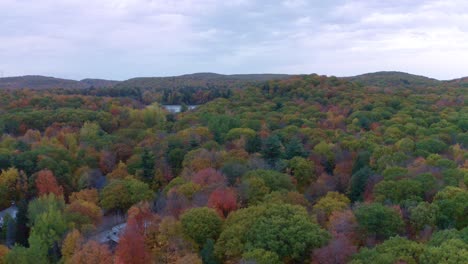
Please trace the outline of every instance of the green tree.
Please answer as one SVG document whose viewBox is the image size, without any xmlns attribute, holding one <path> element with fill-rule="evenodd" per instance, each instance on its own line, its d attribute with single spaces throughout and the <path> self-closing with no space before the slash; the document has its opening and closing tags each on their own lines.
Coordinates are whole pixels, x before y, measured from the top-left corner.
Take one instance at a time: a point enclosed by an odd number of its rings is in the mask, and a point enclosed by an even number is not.
<svg viewBox="0 0 468 264">
<path fill-rule="evenodd" d="M 286 204 L 262 204 L 257 206 L 253 206 L 235 211 L 229 215 L 226 221 L 221 234 L 215 246 L 215 251 L 218 256 L 223 259 L 238 259 L 245 253 L 260 249 L 272 252 L 278 255 L 280 259 L 289 258 L 299 261 L 305 260 L 311 249 L 319 247 L 325 244 L 330 238 L 329 234 L 312 221 L 304 207 Z"/>
<path fill-rule="evenodd" d="M 443 242 L 439 247 L 428 246 L 424 252 L 421 256 L 421 263 L 434 264 L 444 263 L 449 264 L 454 264 L 465 263 L 468 259 L 468 243 L 465 242 L 459 239 L 451 239 Z"/>
<path fill-rule="evenodd" d="M 331 215 L 333 211 L 338 211 L 346 209 L 349 205 L 350 204 L 350 200 L 344 195 L 337 192 L 328 192 L 324 197 L 320 198 L 314 206 L 313 205 L 314 210 L 319 211 L 324 213 L 328 216 L 327 217 Z"/>
<path fill-rule="evenodd" d="M 185 234 L 192 239 L 201 247 L 210 239 L 216 239 L 221 231 L 222 220 L 221 219 L 214 209 L 203 207 L 201 208 L 195 208 L 191 209 L 184 213 L 181 217 L 181 223 Z"/>
<path fill-rule="evenodd" d="M 401 262 L 408 263 L 420 263 L 419 261 L 420 257 L 424 250 L 424 246 L 416 242 L 397 236 L 395 236 L 385 241 L 381 244 L 372 249 L 364 248 L 357 254 L 353 258 L 352 264 L 372 264 L 376 263 L 381 264 L 392 264 Z"/>
<path fill-rule="evenodd" d="M 409 213 L 410 211 L 410 222 L 413 227 L 416 231 L 422 231 L 426 226 L 434 228 L 436 224 L 437 216 L 439 209 L 437 205 L 424 202 L 420 202 L 417 206 L 410 208 Z"/>
<path fill-rule="evenodd" d="M 141 162 L 142 176 L 143 180 L 147 183 L 151 182 L 153 179 L 155 174 L 154 171 L 155 162 L 155 158 L 153 154 L 149 149 L 146 148 L 145 147 L 141 156 Z"/>
<path fill-rule="evenodd" d="M 434 203 L 439 207 L 438 222 L 439 227 L 446 228 L 454 227 L 458 229 L 461 229 L 468 226 L 468 191 L 462 189 L 457 187 L 448 186 L 442 190 L 437 193 L 434 199 Z"/>
<path fill-rule="evenodd" d="M 422 200 L 423 193 L 422 184 L 417 181 L 409 179 L 397 180 L 399 181 L 386 180 L 382 181 L 375 185 L 374 189 L 375 201 L 380 202 L 388 201 L 397 204 L 402 202 L 406 200 L 418 201 Z"/>
<path fill-rule="evenodd" d="M 141 201 L 149 200 L 153 197 L 153 193 L 147 184 L 138 180 L 134 179 L 127 179 L 123 180 L 114 180 L 110 182 L 107 186 L 105 186 L 101 193 L 101 205 L 104 209 L 111 210 L 120 210 L 124 212 L 128 209 L 133 205 Z"/>
<path fill-rule="evenodd" d="M 215 255 L 214 254 L 214 243 L 215 243 L 213 239 L 208 239 L 204 245 L 201 251 L 200 250 L 200 255 L 204 264 L 217 264 L 219 263 Z"/>
<path fill-rule="evenodd" d="M 379 239 L 385 239 L 401 232 L 404 225 L 403 221 L 399 214 L 393 209 L 389 208 L 378 203 L 374 203 L 372 204 L 365 204 L 361 205 L 355 210 L 355 214 L 358 224 L 359 228 L 363 234 L 370 236 L 375 236 Z"/>
<path fill-rule="evenodd" d="M 264 181 L 265 185 L 272 191 L 287 190 L 293 190 L 294 186 L 291 181 L 290 177 L 286 174 L 271 170 L 264 170 L 260 169 L 258 170 L 253 170 L 248 172 L 244 174 L 243 179 L 258 178 Z"/>
<path fill-rule="evenodd" d="M 367 186 L 367 181 L 369 178 L 373 173 L 373 172 L 369 167 L 365 166 L 353 174 L 351 178 L 351 182 L 349 196 L 351 201 L 362 201 L 363 199 L 363 194 L 365 190 L 366 184 Z"/>
<path fill-rule="evenodd" d="M 270 136 L 265 140 L 264 145 L 262 150 L 262 154 L 265 159 L 272 167 L 282 155 L 282 145 L 280 140 L 278 136 L 274 135 L 271 135 L 273 136 Z"/>
<path fill-rule="evenodd" d="M 254 250 L 247 252 L 242 255 L 243 259 L 248 263 L 253 262 L 257 264 L 279 264 L 283 263 L 280 259 L 278 255 L 276 253 L 262 249 L 254 249 Z"/>
<path fill-rule="evenodd" d="M 31 236 L 29 239 L 30 248 L 26 248 L 22 246 L 15 246 L 8 254 L 5 259 L 5 264 L 15 264 L 19 263 L 24 264 L 49 264 L 50 260 L 48 259 L 47 254 L 48 250 L 46 245 L 41 241 L 39 237 L 35 236 Z"/>
<path fill-rule="evenodd" d="M 247 152 L 252 153 L 256 153 L 261 151 L 262 147 L 262 141 L 259 135 L 256 134 L 254 137 L 250 138 L 247 139 L 246 147 L 245 147 Z"/>
<path fill-rule="evenodd" d="M 304 158 L 300 157 L 293 157 L 288 163 L 288 167 L 296 180 L 298 185 L 298 190 L 302 191 L 312 182 L 316 179 L 314 164 L 310 161 Z"/>
<path fill-rule="evenodd" d="M 289 160 L 290 159 L 297 156 L 298 157 L 307 157 L 307 152 L 306 152 L 302 143 L 298 138 L 294 137 L 289 142 L 285 147 L 285 158 Z"/>
</svg>

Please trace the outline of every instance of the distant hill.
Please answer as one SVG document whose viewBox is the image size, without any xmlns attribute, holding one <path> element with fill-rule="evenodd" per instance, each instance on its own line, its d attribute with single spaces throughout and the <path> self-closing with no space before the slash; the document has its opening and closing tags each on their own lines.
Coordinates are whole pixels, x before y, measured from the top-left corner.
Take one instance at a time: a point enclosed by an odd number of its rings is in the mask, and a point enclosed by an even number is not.
<svg viewBox="0 0 468 264">
<path fill-rule="evenodd" d="M 423 76 L 415 75 L 407 73 L 402 72 L 390 71 L 384 71 L 380 72 L 370 73 L 350 77 L 344 77 L 343 79 L 354 82 L 358 82 L 362 84 L 367 86 L 390 87 L 402 87 L 407 88 L 414 87 L 412 88 L 425 87 L 431 87 L 443 85 L 445 82 Z"/>
<path fill-rule="evenodd" d="M 452 85 L 457 85 L 459 86 L 468 87 L 468 77 L 464 77 L 460 78 L 447 81 L 443 81 L 446 83 Z"/>
<path fill-rule="evenodd" d="M 0 78 L 0 89 L 17 89 L 26 88 L 39 90 L 43 89 L 56 88 L 68 88 L 73 89 L 80 88 L 87 88 L 87 85 L 78 81 L 51 77 L 39 76 L 33 75 L 28 76 L 12 77 Z"/>
<path fill-rule="evenodd" d="M 85 79 L 80 81 L 65 79 L 44 76 L 32 75 L 26 76 L 12 77 L 0 78 L 0 89 L 18 89 L 27 88 L 37 90 L 51 89 L 55 88 L 72 89 L 83 89 L 93 87 L 97 87 L 101 88 L 112 87 L 120 82 L 117 81 L 106 80 L 98 79 Z"/>
<path fill-rule="evenodd" d="M 113 80 L 95 79 L 84 79 L 80 81 L 50 77 L 34 75 L 0 78 L 0 89 L 19 89 L 26 88 L 38 90 L 59 88 L 66 89 L 106 88 L 139 88 L 152 89 L 175 88 L 182 88 L 193 87 L 198 88 L 229 87 L 264 81 L 284 79 L 290 77 L 290 75 L 282 74 L 247 74 L 225 75 L 213 73 L 196 73 L 170 77 L 145 77 L 133 78 L 122 82 Z"/>
<path fill-rule="evenodd" d="M 250 83 L 284 79 L 291 77 L 291 75 L 283 74 L 247 74 L 225 75 L 213 73 L 196 73 L 170 77 L 147 77 L 133 78 L 119 83 L 114 87 L 119 88 L 128 88 L 163 89 L 168 88 L 209 87 L 217 86 L 222 87 L 229 87 L 246 84 L 246 82 Z"/>
<path fill-rule="evenodd" d="M 202 89 L 213 89 L 218 90 L 235 89 L 257 84 L 266 81 L 287 79 L 298 75 L 278 74 L 240 74 L 226 75 L 214 73 L 196 73 L 184 75 L 167 77 L 139 77 L 121 81 L 98 79 L 84 79 L 80 81 L 50 77 L 34 75 L 0 78 L 0 89 L 19 89 L 26 88 L 38 90 L 51 89 L 58 88 L 68 90 L 80 90 L 85 89 L 101 90 L 102 95 L 122 94 L 122 89 L 141 89 L 144 91 L 149 90 L 153 92 L 164 90 L 185 90 L 187 93 Z M 428 77 L 401 72 L 393 71 L 381 71 L 383 72 L 368 73 L 350 77 L 339 77 L 343 80 L 360 83 L 365 86 L 412 88 L 447 86 L 468 86 L 468 77 L 445 81 L 442 81 Z M 109 92 L 99 88 L 104 88 L 114 90 Z"/>
<path fill-rule="evenodd" d="M 121 82 L 119 81 L 110 80 L 98 79 L 84 79 L 79 82 L 83 83 L 87 85 L 87 87 L 94 87 L 105 88 L 112 87 Z"/>
</svg>

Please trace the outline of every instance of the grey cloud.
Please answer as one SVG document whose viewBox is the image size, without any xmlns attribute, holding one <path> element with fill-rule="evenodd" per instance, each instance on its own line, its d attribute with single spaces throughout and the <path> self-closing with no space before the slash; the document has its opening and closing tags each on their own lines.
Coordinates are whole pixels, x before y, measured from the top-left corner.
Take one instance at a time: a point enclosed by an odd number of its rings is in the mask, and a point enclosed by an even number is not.
<svg viewBox="0 0 468 264">
<path fill-rule="evenodd" d="M 235 0 L 231 1 L 211 0 L 88 0 L 40 0 L 1 0 L 0 5 L 0 67 L 7 75 L 40 74 L 72 78 L 96 77 L 122 79 L 138 76 L 150 76 L 171 75 L 202 71 L 226 73 L 274 72 L 283 73 L 307 73 L 316 72 L 321 74 L 350 75 L 379 70 L 401 70 L 443 78 L 449 78 L 468 75 L 462 71 L 468 67 L 468 48 L 463 45 L 467 40 L 468 15 L 462 12 L 468 8 L 466 1 L 458 0 L 440 1 L 398 0 L 394 1 L 358 0 L 307 1 L 303 0 Z"/>
</svg>

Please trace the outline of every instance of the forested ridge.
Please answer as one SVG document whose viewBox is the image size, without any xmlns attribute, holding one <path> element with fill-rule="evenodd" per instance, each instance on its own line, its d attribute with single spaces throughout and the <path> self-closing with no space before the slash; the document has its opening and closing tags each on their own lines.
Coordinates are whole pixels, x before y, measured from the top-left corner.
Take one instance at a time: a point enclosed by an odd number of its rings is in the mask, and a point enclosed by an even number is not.
<svg viewBox="0 0 468 264">
<path fill-rule="evenodd" d="M 0 89 L 0 210 L 17 207 L 16 217 L 4 216 L 0 231 L 0 263 L 284 263 L 466 263 L 468 259 L 468 89 L 462 79 L 446 82 L 425 78 L 391 73 L 343 78 L 316 75 L 286 76 L 248 81 L 222 78 L 212 84 L 196 75 L 176 86 L 168 82 L 165 89 L 153 88 L 141 82 L 104 88 L 68 89 Z M 95 238 L 112 216 L 123 216 L 126 225 L 116 241 L 102 242 Z M 166 103 L 203 104 L 195 109 L 177 114 L 167 112 L 161 105 Z"/>
</svg>

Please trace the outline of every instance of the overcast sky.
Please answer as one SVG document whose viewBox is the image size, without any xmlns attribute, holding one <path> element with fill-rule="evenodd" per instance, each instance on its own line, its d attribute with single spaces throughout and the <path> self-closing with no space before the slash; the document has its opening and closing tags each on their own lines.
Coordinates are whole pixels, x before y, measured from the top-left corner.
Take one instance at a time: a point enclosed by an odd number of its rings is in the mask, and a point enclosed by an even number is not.
<svg viewBox="0 0 468 264">
<path fill-rule="evenodd" d="M 122 80 L 138 76 L 166 76 L 197 72 L 238 73 L 315 73 L 340 76 L 347 76 L 384 70 L 397 70 L 442 79 L 450 79 L 468 75 L 468 0 L 389 0 L 142 0 L 0 0 L 0 75 L 9 76 L 36 74 L 75 79 L 90 77 Z"/>
</svg>

